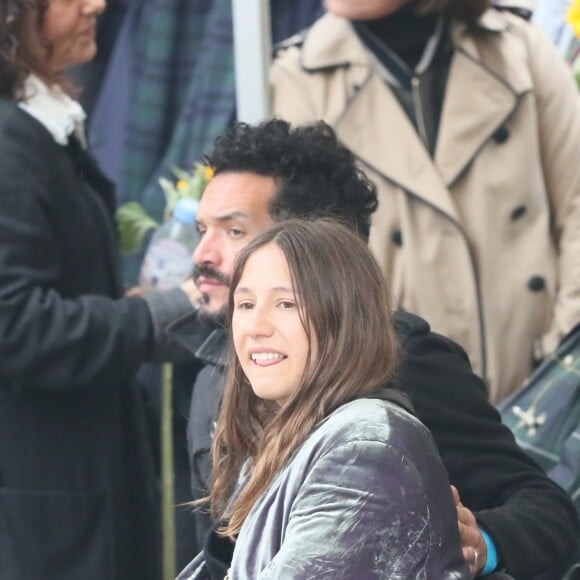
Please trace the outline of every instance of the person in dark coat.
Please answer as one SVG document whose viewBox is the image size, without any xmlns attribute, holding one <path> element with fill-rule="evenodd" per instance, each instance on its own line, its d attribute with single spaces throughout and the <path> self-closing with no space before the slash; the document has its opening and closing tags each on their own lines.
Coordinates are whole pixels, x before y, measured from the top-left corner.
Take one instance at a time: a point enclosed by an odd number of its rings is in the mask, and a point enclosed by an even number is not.
<svg viewBox="0 0 580 580">
<path fill-rule="evenodd" d="M 168 331 L 196 357 L 206 363 L 193 387 L 188 433 L 194 498 L 205 496 L 211 469 L 209 454 L 223 387 L 225 333 L 220 324 L 224 319 L 228 288 L 236 253 L 262 231 L 286 216 L 309 217 L 325 214 L 339 218 L 366 239 L 377 202 L 375 187 L 357 170 L 352 154 L 338 143 L 333 131 L 323 123 L 293 129 L 283 120 L 273 120 L 256 127 L 237 123 L 218 140 L 207 161 L 216 174 L 204 192 L 197 217 L 202 239 L 193 257 L 197 265 L 196 282 L 204 297 L 202 309 L 173 324 Z M 408 312 L 396 311 L 394 319 L 402 350 L 402 363 L 391 384 L 409 394 L 418 416 L 431 431 L 453 484 L 459 491 L 458 511 L 464 555 L 473 572 L 505 569 L 515 578 L 555 580 L 578 543 L 578 520 L 569 497 L 518 447 L 509 429 L 502 425 L 498 413 L 487 399 L 484 382 L 472 372 L 466 353 L 457 344 L 430 331 L 428 323 Z M 203 510 L 195 512 L 199 543 L 202 547 L 213 522 Z"/>
<path fill-rule="evenodd" d="M 409 411 L 399 397 L 391 399 L 383 387 L 397 369 L 398 351 L 386 282 L 368 247 L 356 233 L 332 219 L 286 220 L 252 240 L 237 256 L 229 294 L 229 372 L 213 445 L 213 470 L 209 501 L 215 519 L 222 522 L 221 536 L 235 541 L 229 578 L 287 580 L 380 580 L 407 579 L 456 580 L 472 578 L 461 552 L 454 502 L 446 472 L 428 430 Z M 201 561 L 182 574 L 178 580 L 212 580 L 211 570 Z"/>
<path fill-rule="evenodd" d="M 8 580 L 154 580 L 160 576 L 160 552 L 157 490 L 139 392 L 131 381 L 139 365 L 146 360 L 167 360 L 177 354 L 163 337 L 166 322 L 195 309 L 182 288 L 142 297 L 124 298 L 118 273 L 113 190 L 83 147 L 83 110 L 68 94 L 62 71 L 94 56 L 95 17 L 104 9 L 105 0 L 11 0 L 0 3 L 0 550 L 0 578 Z"/>
</svg>

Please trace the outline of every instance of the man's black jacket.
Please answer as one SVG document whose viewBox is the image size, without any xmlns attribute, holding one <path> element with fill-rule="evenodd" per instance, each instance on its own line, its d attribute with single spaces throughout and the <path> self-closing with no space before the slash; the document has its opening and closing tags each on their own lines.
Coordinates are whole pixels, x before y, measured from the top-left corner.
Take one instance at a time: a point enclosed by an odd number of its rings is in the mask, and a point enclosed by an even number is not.
<svg viewBox="0 0 580 580">
<path fill-rule="evenodd" d="M 408 394 L 420 419 L 430 430 L 449 474 L 450 481 L 458 488 L 463 504 L 474 511 L 480 527 L 488 531 L 498 550 L 501 565 L 517 580 L 545 579 L 556 580 L 578 545 L 578 521 L 575 509 L 569 498 L 517 445 L 510 430 L 502 424 L 498 412 L 488 401 L 484 383 L 472 370 L 465 351 L 455 343 L 431 331 L 427 322 L 416 316 L 398 310 L 393 317 L 401 346 L 402 361 L 392 385 Z M 188 432 L 194 498 L 204 497 L 210 468 L 209 451 L 223 388 L 222 364 L 227 342 L 224 330 L 207 331 L 194 316 L 189 315 L 174 323 L 170 331 L 172 336 L 206 364 L 197 377 L 192 394 Z M 203 545 L 212 521 L 203 510 L 195 513 L 199 548 Z"/>
</svg>

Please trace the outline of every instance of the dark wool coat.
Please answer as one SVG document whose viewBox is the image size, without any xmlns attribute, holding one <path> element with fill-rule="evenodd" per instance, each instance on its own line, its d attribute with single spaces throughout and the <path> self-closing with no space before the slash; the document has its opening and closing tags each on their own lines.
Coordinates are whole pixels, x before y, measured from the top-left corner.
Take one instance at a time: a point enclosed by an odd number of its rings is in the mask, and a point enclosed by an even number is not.
<svg viewBox="0 0 580 580">
<path fill-rule="evenodd" d="M 152 356 L 154 337 L 153 322 L 146 302 L 140 299 L 119 299 L 121 288 L 116 269 L 116 242 L 112 218 L 114 192 L 79 145 L 58 146 L 44 127 L 10 101 L 0 101 L 0 578 L 7 580 L 140 580 L 157 578 L 159 554 L 154 480 L 139 394 L 129 381 L 141 361 Z"/>
</svg>

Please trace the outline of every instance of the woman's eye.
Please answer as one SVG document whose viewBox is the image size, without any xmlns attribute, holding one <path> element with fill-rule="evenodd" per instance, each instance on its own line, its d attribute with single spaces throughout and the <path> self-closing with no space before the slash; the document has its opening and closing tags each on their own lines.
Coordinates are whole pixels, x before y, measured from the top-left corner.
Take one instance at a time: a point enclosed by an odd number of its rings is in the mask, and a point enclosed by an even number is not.
<svg viewBox="0 0 580 580">
<path fill-rule="evenodd" d="M 283 309 L 291 309 L 295 307 L 296 305 L 294 302 L 290 301 L 283 301 L 279 303 L 279 306 Z"/>
<path fill-rule="evenodd" d="M 249 302 L 240 302 L 237 308 L 240 310 L 249 310 L 253 308 L 253 304 Z"/>
</svg>

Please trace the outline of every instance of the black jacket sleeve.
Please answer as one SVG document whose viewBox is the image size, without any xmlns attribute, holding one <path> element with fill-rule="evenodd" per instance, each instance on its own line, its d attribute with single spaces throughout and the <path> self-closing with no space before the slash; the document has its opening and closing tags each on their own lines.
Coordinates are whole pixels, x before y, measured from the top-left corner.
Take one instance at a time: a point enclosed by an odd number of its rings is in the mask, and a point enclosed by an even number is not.
<svg viewBox="0 0 580 580">
<path fill-rule="evenodd" d="M 578 544 L 578 519 L 573 505 L 566 493 L 546 476 L 540 467 L 519 448 L 510 430 L 501 423 L 500 415 L 487 399 L 485 384 L 472 370 L 465 351 L 455 343 L 430 331 L 429 325 L 422 319 L 404 312 L 396 312 L 395 322 L 402 348 L 402 362 L 393 384 L 408 394 L 420 419 L 430 429 L 452 482 L 458 489 L 462 503 L 474 511 L 479 524 L 490 534 L 498 550 L 500 562 L 511 575 L 518 579 L 532 579 L 566 562 Z"/>
<path fill-rule="evenodd" d="M 116 250 L 114 229 L 109 207 L 99 194 L 98 187 L 89 188 L 82 170 L 74 164 L 64 147 L 57 145 L 45 129 L 25 113 L 2 101 L 0 112 L 0 384 L 17 391 L 29 387 L 59 389 L 97 384 L 116 384 L 133 376 L 139 364 L 155 356 L 156 326 L 151 304 L 140 298 L 119 298 L 120 285 L 116 273 Z"/>
</svg>

